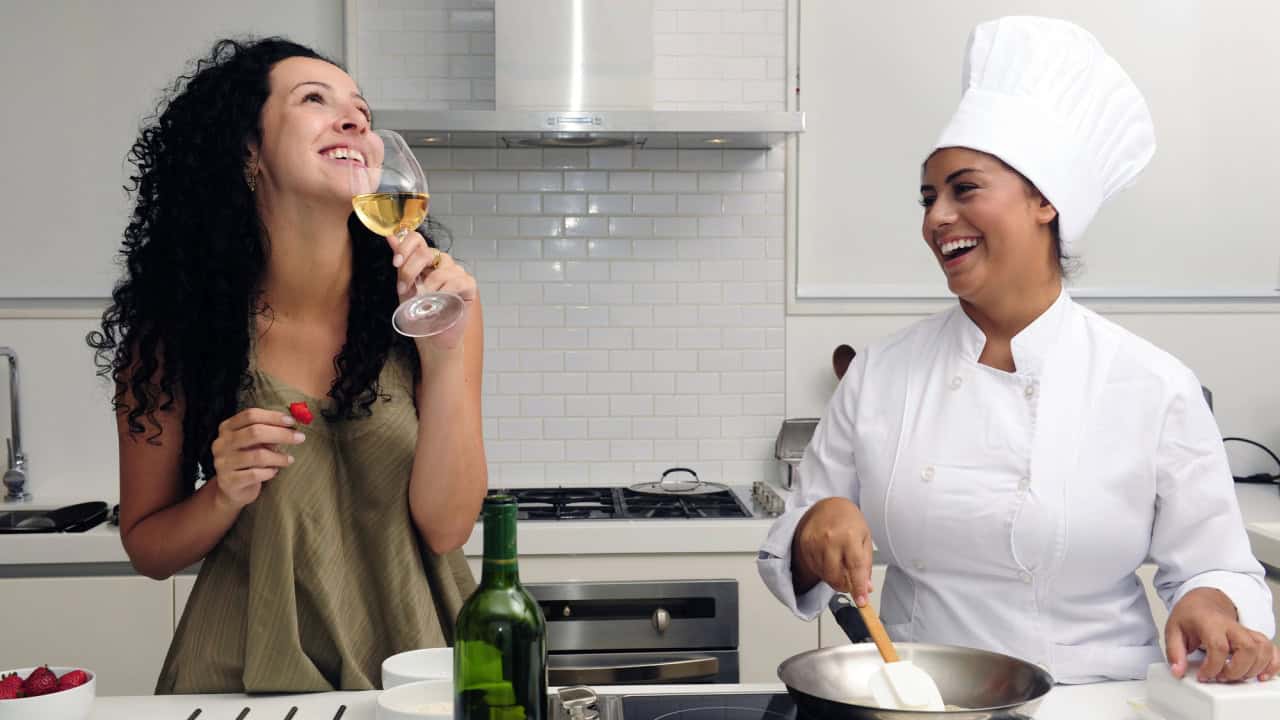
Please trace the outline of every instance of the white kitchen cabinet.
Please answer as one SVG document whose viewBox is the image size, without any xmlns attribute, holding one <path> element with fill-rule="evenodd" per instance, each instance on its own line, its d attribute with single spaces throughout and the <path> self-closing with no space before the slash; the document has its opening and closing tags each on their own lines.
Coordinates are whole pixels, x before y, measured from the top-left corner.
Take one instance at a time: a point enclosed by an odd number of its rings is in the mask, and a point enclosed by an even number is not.
<svg viewBox="0 0 1280 720">
<path fill-rule="evenodd" d="M 0 578 L 0 616 L 7 619 L 0 641 L 0 668 L 24 667 L 42 664 L 82 667 L 96 672 L 98 695 L 135 695 L 152 693 L 173 632 L 173 584 L 169 581 L 156 581 L 139 576 L 103 577 Z"/>
<path fill-rule="evenodd" d="M 738 581 L 740 674 L 740 682 L 777 682 L 776 670 L 779 663 L 792 655 L 818 647 L 818 624 L 805 622 L 795 617 L 774 598 L 757 575 L 755 553 L 709 554 L 536 556 L 521 557 L 519 561 L 521 581 L 526 583 L 588 581 L 638 581 L 730 579 Z M 480 558 L 467 558 L 478 580 L 480 576 Z"/>
</svg>

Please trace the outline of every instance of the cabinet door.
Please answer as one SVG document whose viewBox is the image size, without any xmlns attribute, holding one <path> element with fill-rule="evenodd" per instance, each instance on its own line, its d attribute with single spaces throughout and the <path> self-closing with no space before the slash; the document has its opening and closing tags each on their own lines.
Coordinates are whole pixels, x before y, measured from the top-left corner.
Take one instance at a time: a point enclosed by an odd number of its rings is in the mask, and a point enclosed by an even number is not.
<svg viewBox="0 0 1280 720">
<path fill-rule="evenodd" d="M 738 581 L 740 681 L 744 683 L 777 683 L 777 665 L 791 655 L 816 648 L 818 641 L 818 623 L 807 623 L 795 617 L 772 596 L 757 574 L 754 552 L 737 554 L 534 556 L 520 558 L 521 582 L 624 581 L 730 579 Z M 479 579 L 479 558 L 469 558 L 474 572 Z"/>
<path fill-rule="evenodd" d="M 8 618 L 0 645 L 0 669 L 44 664 L 82 667 L 97 673 L 98 695 L 148 695 L 152 693 L 173 633 L 173 583 L 135 576 L 118 577 L 14 578 L 0 579 L 0 617 Z"/>
</svg>

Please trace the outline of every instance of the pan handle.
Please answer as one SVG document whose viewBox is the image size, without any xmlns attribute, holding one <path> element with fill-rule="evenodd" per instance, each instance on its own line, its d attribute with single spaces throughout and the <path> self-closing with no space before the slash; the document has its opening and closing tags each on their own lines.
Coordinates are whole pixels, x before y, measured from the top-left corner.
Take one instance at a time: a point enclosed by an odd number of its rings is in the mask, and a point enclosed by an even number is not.
<svg viewBox="0 0 1280 720">
<path fill-rule="evenodd" d="M 847 595 L 836 593 L 828 603 L 828 608 L 839 626 L 853 644 L 872 642 L 871 633 L 862 618 L 858 609 Z"/>
</svg>

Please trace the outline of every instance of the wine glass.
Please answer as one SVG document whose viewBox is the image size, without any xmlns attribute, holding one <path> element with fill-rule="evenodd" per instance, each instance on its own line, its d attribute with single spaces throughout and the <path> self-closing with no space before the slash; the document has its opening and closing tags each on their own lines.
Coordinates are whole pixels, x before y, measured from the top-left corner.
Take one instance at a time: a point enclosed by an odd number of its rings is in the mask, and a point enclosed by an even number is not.
<svg viewBox="0 0 1280 720">
<path fill-rule="evenodd" d="M 371 156 L 361 163 L 357 157 L 349 164 L 353 208 L 362 224 L 371 231 L 382 236 L 393 236 L 400 242 L 424 222 L 428 213 L 429 195 L 425 175 L 416 158 L 401 135 L 391 130 L 378 130 L 371 133 Z M 457 323 L 463 311 L 463 300 L 457 294 L 445 292 L 423 292 L 418 282 L 418 294 L 398 306 L 392 317 L 392 325 L 399 334 L 411 337 L 429 337 L 446 331 Z"/>
</svg>

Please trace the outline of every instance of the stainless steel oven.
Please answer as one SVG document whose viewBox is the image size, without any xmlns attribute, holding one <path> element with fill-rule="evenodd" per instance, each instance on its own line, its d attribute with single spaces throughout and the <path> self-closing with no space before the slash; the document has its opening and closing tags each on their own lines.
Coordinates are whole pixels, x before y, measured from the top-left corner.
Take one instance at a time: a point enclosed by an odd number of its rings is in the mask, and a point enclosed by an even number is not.
<svg viewBox="0 0 1280 720">
<path fill-rule="evenodd" d="M 533 583 L 526 585 L 539 603 L 547 620 L 548 670 L 550 685 L 676 683 L 737 683 L 739 679 L 739 621 L 737 581 L 731 580 Z"/>
</svg>

